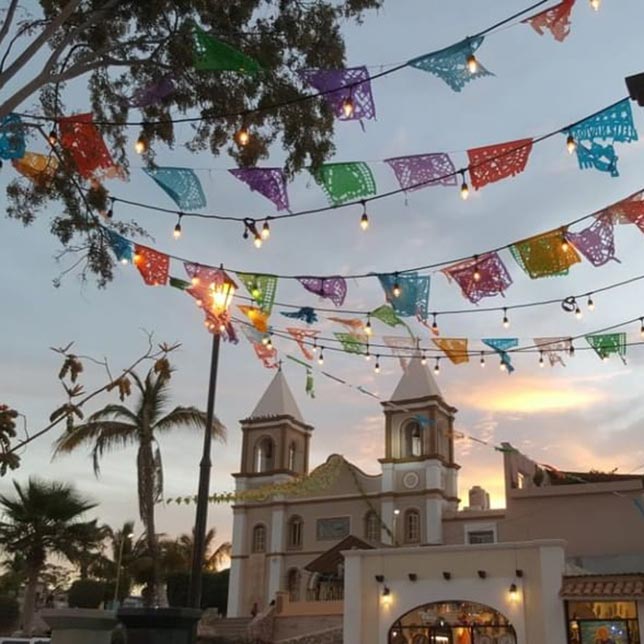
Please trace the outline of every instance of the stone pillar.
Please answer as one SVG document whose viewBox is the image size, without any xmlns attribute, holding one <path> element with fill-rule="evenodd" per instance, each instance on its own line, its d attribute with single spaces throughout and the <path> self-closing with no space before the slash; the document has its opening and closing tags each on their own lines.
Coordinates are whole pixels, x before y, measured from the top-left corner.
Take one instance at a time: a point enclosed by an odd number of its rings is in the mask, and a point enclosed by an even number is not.
<svg viewBox="0 0 644 644">
<path fill-rule="evenodd" d="M 247 530 L 246 511 L 244 508 L 235 508 L 233 511 L 233 524 L 232 553 L 229 586 L 227 613 L 227 617 L 239 617 L 241 609 L 243 576 L 242 571 L 243 560 L 239 558 L 244 553 L 244 543 L 247 539 L 246 530 Z"/>
<path fill-rule="evenodd" d="M 284 506 L 277 506 L 273 508 L 271 524 L 271 534 L 269 554 L 268 558 L 269 562 L 269 570 L 268 593 L 266 599 L 269 602 L 274 599 L 276 594 L 281 588 L 281 582 L 283 574 L 283 562 L 284 530 L 286 518 Z"/>
<path fill-rule="evenodd" d="M 117 624 L 115 612 L 97 609 L 67 608 L 69 609 L 48 609 L 41 611 L 40 615 L 45 622 L 52 630 L 51 644 L 110 644 L 113 631 Z"/>
</svg>

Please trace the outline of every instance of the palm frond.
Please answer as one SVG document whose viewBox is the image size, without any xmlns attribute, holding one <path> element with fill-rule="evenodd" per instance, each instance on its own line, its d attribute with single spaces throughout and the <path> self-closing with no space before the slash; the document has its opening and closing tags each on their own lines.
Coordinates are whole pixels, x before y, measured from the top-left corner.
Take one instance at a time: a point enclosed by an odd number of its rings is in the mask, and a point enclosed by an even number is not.
<svg viewBox="0 0 644 644">
<path fill-rule="evenodd" d="M 88 419 L 88 422 L 93 422 L 107 420 L 119 420 L 123 422 L 126 421 L 135 425 L 138 421 L 137 416 L 129 409 L 126 406 L 117 404 L 109 404 L 91 415 Z"/>
<path fill-rule="evenodd" d="M 105 452 L 118 447 L 125 447 L 129 444 L 136 443 L 138 438 L 138 426 L 127 423 L 123 423 L 115 421 L 103 421 L 101 430 L 98 434 L 91 452 L 94 472 L 97 477 L 100 473 L 100 460 Z"/>
<path fill-rule="evenodd" d="M 156 423 L 154 427 L 154 431 L 163 432 L 178 428 L 183 428 L 203 430 L 206 426 L 207 418 L 206 413 L 193 406 L 189 407 L 183 407 L 179 406 L 174 409 Z M 212 433 L 214 437 L 225 442 L 226 434 L 226 428 L 215 416 L 212 425 Z"/>
</svg>

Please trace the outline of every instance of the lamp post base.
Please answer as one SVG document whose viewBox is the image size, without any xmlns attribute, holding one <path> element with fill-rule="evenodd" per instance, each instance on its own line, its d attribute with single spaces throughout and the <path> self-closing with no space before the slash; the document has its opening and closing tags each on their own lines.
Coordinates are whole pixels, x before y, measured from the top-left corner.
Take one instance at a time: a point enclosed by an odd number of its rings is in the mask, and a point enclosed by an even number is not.
<svg viewBox="0 0 644 644">
<path fill-rule="evenodd" d="M 197 625 L 202 613 L 201 610 L 189 608 L 121 608 L 116 615 L 125 628 L 127 644 L 195 644 L 197 635 Z"/>
<path fill-rule="evenodd" d="M 41 617 L 51 629 L 52 633 L 51 640 L 53 644 L 110 644 L 113 630 L 117 624 L 114 612 L 104 610 L 94 609 L 66 608 L 62 609 L 48 609 L 41 611 Z"/>
</svg>

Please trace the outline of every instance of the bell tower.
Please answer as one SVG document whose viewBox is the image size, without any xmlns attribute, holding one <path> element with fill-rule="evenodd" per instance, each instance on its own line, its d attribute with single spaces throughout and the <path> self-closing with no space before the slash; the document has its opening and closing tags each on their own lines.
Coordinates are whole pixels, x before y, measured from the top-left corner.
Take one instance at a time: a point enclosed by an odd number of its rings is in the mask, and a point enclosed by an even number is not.
<svg viewBox="0 0 644 644">
<path fill-rule="evenodd" d="M 454 462 L 454 440 L 453 427 L 456 409 L 446 403 L 433 376 L 420 357 L 414 357 L 410 361 L 390 399 L 382 403 L 385 420 L 385 457 L 380 460 L 383 472 L 382 492 L 392 495 L 388 502 L 383 501 L 383 515 L 390 512 L 393 523 L 396 497 L 417 493 L 423 497 L 422 510 L 424 517 L 423 543 L 442 543 L 442 514 L 445 509 L 456 510 L 458 505 L 457 490 L 457 478 L 459 466 Z"/>
</svg>

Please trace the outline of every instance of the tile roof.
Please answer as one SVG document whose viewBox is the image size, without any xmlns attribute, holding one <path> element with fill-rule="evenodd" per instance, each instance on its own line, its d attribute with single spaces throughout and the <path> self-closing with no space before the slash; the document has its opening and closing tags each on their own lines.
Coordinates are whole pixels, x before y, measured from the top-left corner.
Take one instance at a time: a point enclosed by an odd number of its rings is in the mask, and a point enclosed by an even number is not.
<svg viewBox="0 0 644 644">
<path fill-rule="evenodd" d="M 564 577 L 560 592 L 560 596 L 567 599 L 623 599 L 644 598 L 644 574 L 639 573 L 611 575 L 589 575 Z"/>
</svg>

